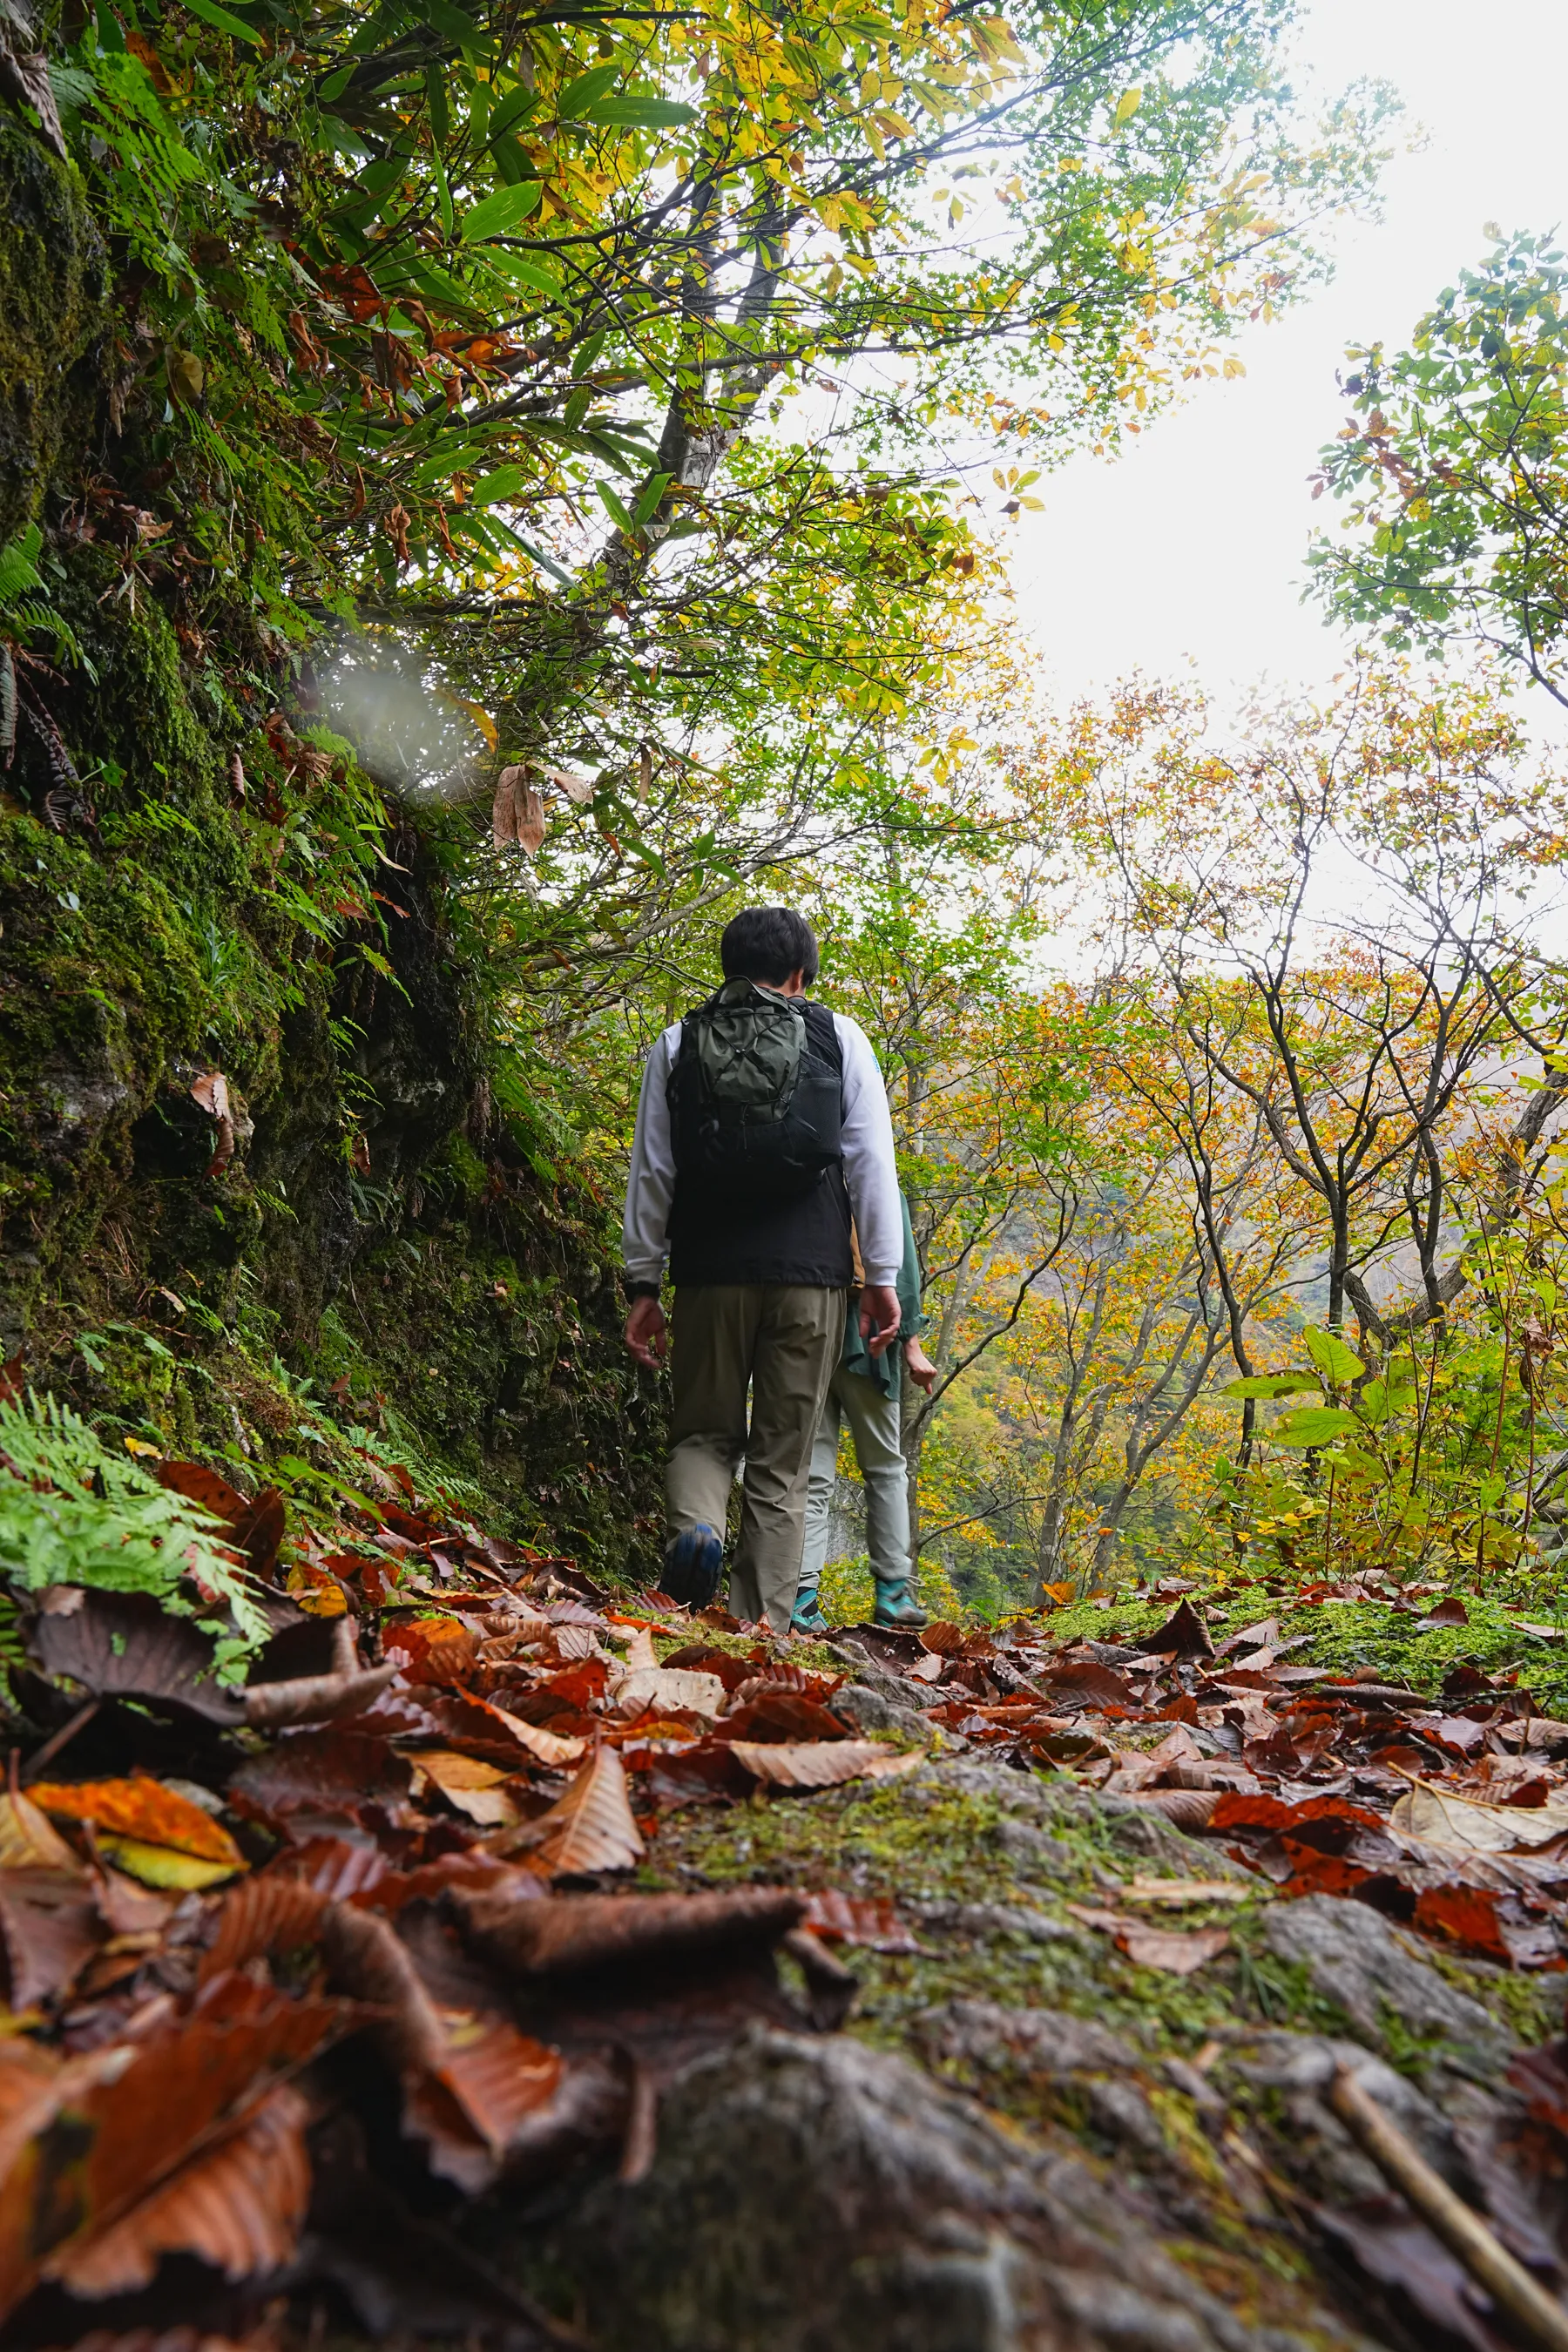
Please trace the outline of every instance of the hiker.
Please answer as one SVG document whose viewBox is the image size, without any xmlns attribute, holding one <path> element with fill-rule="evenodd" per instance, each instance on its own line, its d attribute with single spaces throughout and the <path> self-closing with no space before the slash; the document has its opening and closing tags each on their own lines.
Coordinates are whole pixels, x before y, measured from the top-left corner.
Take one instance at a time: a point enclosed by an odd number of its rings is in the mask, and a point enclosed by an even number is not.
<svg viewBox="0 0 1568 2352">
<path fill-rule="evenodd" d="M 842 1358 L 829 1382 L 810 1464 L 803 1563 L 792 1620 L 793 1632 L 816 1635 L 829 1631 L 818 1603 L 818 1587 L 826 1556 L 841 1426 L 847 1422 L 866 1492 L 868 1543 L 875 1588 L 874 1623 L 918 1629 L 930 1622 L 914 1597 L 908 1469 L 901 1445 L 901 1372 L 906 1364 L 911 1379 L 929 1393 L 938 1373 L 916 1336 L 924 1328 L 919 1262 L 907 1201 L 900 1194 L 904 1254 L 896 1288 L 900 1310 L 900 1346 L 873 1356 L 853 1321 L 847 1331 Z"/>
<path fill-rule="evenodd" d="M 625 1338 L 634 1358 L 650 1367 L 663 1360 L 668 1342 L 660 1290 L 667 1250 L 674 1286 L 671 1441 L 667 1470 L 667 1538 L 661 1582 L 673 1600 L 701 1608 L 718 1594 L 730 1488 L 744 1458 L 743 1502 L 729 1598 L 734 1615 L 788 1633 L 800 1570 L 809 1460 L 830 1378 L 840 1359 L 853 1269 L 851 1218 L 858 1234 L 864 1276 L 855 1318 L 871 1359 L 881 1358 L 898 1331 L 901 1229 L 890 1116 L 877 1058 L 858 1024 L 806 999 L 820 963 L 811 927 L 786 908 L 755 908 L 735 916 L 720 940 L 723 987 L 658 1039 L 644 1070 L 625 1214 L 624 1254 L 631 1304 Z"/>
</svg>

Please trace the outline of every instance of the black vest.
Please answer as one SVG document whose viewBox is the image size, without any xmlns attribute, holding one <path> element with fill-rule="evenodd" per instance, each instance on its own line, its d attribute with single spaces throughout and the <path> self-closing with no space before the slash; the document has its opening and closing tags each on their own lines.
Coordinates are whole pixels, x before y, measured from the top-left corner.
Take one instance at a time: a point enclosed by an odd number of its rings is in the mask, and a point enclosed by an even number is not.
<svg viewBox="0 0 1568 2352">
<path fill-rule="evenodd" d="M 853 1282 L 850 1207 L 841 1160 L 827 1169 L 808 1190 L 783 1199 L 759 1198 L 736 1187 L 727 1193 L 697 1185 L 677 1174 L 668 1227 L 671 1280 L 678 1286 L 784 1284 L 847 1288 Z M 830 1011 L 807 1000 L 803 1008 L 813 1044 L 842 1072 L 842 1053 Z"/>
</svg>

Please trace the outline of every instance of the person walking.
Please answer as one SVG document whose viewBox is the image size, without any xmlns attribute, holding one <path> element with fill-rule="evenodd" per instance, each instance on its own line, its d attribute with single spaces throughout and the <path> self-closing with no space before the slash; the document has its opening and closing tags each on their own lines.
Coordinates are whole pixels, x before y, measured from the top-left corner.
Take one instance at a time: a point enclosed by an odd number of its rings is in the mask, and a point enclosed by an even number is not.
<svg viewBox="0 0 1568 2352">
<path fill-rule="evenodd" d="M 624 1218 L 624 1258 L 631 1303 L 624 1336 L 634 1359 L 653 1367 L 670 1347 L 660 1295 L 666 1259 L 674 1287 L 671 1421 L 662 1586 L 671 1598 L 695 1608 L 712 1601 L 720 1585 L 730 1489 L 744 1460 L 740 1535 L 731 1572 L 731 1607 L 737 1616 L 787 1633 L 800 1575 L 810 1456 L 830 1378 L 840 1359 L 853 1270 L 851 1222 L 858 1235 L 863 1276 L 854 1318 L 871 1360 L 881 1359 L 898 1332 L 901 1226 L 890 1113 L 871 1044 L 855 1023 L 808 1000 L 820 964 L 816 939 L 803 917 L 785 908 L 753 908 L 735 916 L 720 940 L 723 987 L 657 1040 L 644 1070 Z"/>
<path fill-rule="evenodd" d="M 907 1201 L 900 1192 L 903 1255 L 896 1287 L 900 1312 L 899 1346 L 874 1356 L 853 1324 L 847 1332 L 842 1357 L 830 1379 L 810 1463 L 802 1567 L 791 1630 L 811 1635 L 828 1632 L 817 1591 L 826 1562 L 841 1429 L 847 1423 L 865 1487 L 868 1542 L 875 1589 L 874 1623 L 918 1630 L 930 1621 L 915 1599 L 908 1469 L 901 1444 L 901 1370 L 929 1393 L 938 1373 L 917 1336 L 924 1327 L 919 1262 Z"/>
</svg>

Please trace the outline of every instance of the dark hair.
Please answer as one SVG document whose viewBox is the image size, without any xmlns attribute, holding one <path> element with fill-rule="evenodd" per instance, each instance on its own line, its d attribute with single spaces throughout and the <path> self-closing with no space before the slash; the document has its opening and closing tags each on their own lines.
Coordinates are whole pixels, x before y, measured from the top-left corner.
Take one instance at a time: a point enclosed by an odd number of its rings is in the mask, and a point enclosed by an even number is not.
<svg viewBox="0 0 1568 2352">
<path fill-rule="evenodd" d="M 819 955 L 814 933 L 804 919 L 789 908 L 773 907 L 747 908 L 732 919 L 722 933 L 720 949 L 722 970 L 727 980 L 741 978 L 777 985 L 799 969 L 808 985 L 816 981 L 819 969 Z"/>
</svg>

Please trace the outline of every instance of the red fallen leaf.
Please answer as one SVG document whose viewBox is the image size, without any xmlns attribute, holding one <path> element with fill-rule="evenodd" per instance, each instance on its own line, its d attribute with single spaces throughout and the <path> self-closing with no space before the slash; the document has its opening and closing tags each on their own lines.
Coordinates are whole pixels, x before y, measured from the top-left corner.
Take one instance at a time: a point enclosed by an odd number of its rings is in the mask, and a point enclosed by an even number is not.
<svg viewBox="0 0 1568 2352">
<path fill-rule="evenodd" d="M 1173 1654 L 1179 1661 L 1213 1655 L 1213 1645 L 1206 1630 L 1187 1600 L 1184 1599 L 1163 1625 L 1131 1644 L 1134 1649 L 1155 1654 Z"/>
<path fill-rule="evenodd" d="M 824 1703 L 842 1686 L 846 1677 L 815 1673 L 795 1665 L 781 1663 L 763 1668 L 735 1688 L 732 1695 L 737 1706 L 746 1704 L 767 1690 L 779 1689 L 792 1691 Z"/>
<path fill-rule="evenodd" d="M 1426 1616 L 1419 1621 L 1416 1629 L 1467 1626 L 1469 1622 L 1468 1612 L 1458 1595 L 1450 1594 L 1435 1603 Z"/>
<path fill-rule="evenodd" d="M 252 1809 L 263 1818 L 285 1820 L 292 1815 L 344 1811 L 352 1815 L 365 1802 L 387 1803 L 406 1797 L 412 1780 L 411 1769 L 384 1738 L 333 1727 L 319 1731 L 300 1731 L 283 1736 L 266 1754 L 247 1759 L 230 1778 L 229 1797 L 241 1810 Z"/>
<path fill-rule="evenodd" d="M 562 1715 L 577 1716 L 588 1708 L 594 1700 L 603 1696 L 608 1685 L 609 1661 L 595 1657 L 550 1675 L 531 1688 L 509 1690 L 497 1696 L 507 1710 L 522 1720 L 558 1727 L 556 1718 Z"/>
<path fill-rule="evenodd" d="M 148 2286 L 163 2253 L 193 2253 L 233 2282 L 273 2273 L 293 2258 L 309 2202 L 311 2172 L 304 2139 L 310 2106 L 299 2091 L 285 2084 L 263 2100 L 235 2131 L 196 2154 L 110 2227 L 84 2245 L 46 2261 L 42 2273 L 79 2298 L 102 2298 Z"/>
<path fill-rule="evenodd" d="M 247 1498 L 217 1474 L 198 1464 L 164 1459 L 154 1465 L 154 1475 L 161 1486 L 194 1502 L 219 1524 L 227 1527 L 241 1517 L 248 1507 Z"/>
<path fill-rule="evenodd" d="M 1356 1827 L 1382 1832 L 1384 1824 L 1378 1816 L 1339 1797 L 1322 1797 L 1294 1805 L 1261 1792 L 1229 1791 L 1221 1795 L 1210 1822 L 1211 1830 L 1286 1833 L 1300 1839 L 1306 1826 L 1321 1823 L 1343 1829 L 1346 1839 Z M 1321 1834 L 1308 1842 L 1331 1852 L 1332 1847 Z"/>
<path fill-rule="evenodd" d="M 765 1690 L 755 1700 L 721 1717 L 715 1727 L 716 1736 L 729 1741 L 757 1742 L 822 1741 L 849 1738 L 848 1728 L 826 1708 L 799 1694 L 781 1688 Z"/>
<path fill-rule="evenodd" d="M 1110 1668 L 1092 1661 L 1066 1661 L 1045 1669 L 1041 1677 L 1054 1704 L 1089 1707 L 1112 1706 L 1129 1707 L 1134 1705 L 1133 1692 L 1124 1678 Z"/>
<path fill-rule="evenodd" d="M 1538 1775 L 1515 1785 L 1502 1795 L 1500 1801 L 1505 1805 L 1531 1810 L 1542 1808 L 1556 1791 L 1557 1783 Z"/>
<path fill-rule="evenodd" d="M 459 1687 L 472 1676 L 478 1661 L 479 1637 L 475 1632 L 447 1618 L 424 1618 L 399 1622 L 386 1631 L 384 1637 L 385 1655 L 402 1657 L 404 1677 L 411 1684 Z"/>
<path fill-rule="evenodd" d="M 254 1575 L 264 1581 L 271 1578 L 286 1530 L 286 1517 L 283 1498 L 277 1489 L 269 1486 L 260 1489 L 231 1528 L 230 1541 L 244 1553 Z"/>
<path fill-rule="evenodd" d="M 833 1788 L 856 1778 L 892 1777 L 920 1769 L 926 1759 L 922 1754 L 900 1754 L 879 1743 L 846 1739 L 833 1742 L 732 1742 L 733 1750 L 749 1773 L 766 1785 L 789 1790 Z"/>
<path fill-rule="evenodd" d="M 444 1742 L 458 1751 L 516 1771 L 537 1765 L 541 1759 L 518 1734 L 509 1717 L 510 1712 L 466 1692 L 456 1696 L 430 1699 L 426 1710 L 431 1723 Z"/>
<path fill-rule="evenodd" d="M 435 1902 L 446 1895 L 505 1889 L 514 1901 L 548 1898 L 549 1884 L 528 1870 L 481 1851 L 469 1849 L 450 1853 L 410 1870 L 387 1872 L 371 1886 L 352 1896 L 357 1906 L 396 1917 L 412 1904 Z"/>
<path fill-rule="evenodd" d="M 961 1654 L 965 1647 L 965 1635 L 962 1626 L 949 1621 L 938 1621 L 924 1628 L 919 1634 L 920 1646 L 928 1653 L 946 1656 Z"/>
<path fill-rule="evenodd" d="M 0 1365 L 0 1403 L 21 1402 L 25 1383 L 25 1351 L 19 1348 Z"/>
<path fill-rule="evenodd" d="M 344 1901 L 370 1894 L 393 1868 L 379 1847 L 371 1843 L 323 1836 L 310 1839 L 285 1849 L 268 1867 L 265 1877 L 282 1876 L 295 1879 L 324 1895 Z"/>
<path fill-rule="evenodd" d="M 726 1740 L 704 1739 L 679 1750 L 660 1752 L 629 1748 L 623 1749 L 623 1758 L 630 1769 L 646 1776 L 646 1790 L 660 1811 L 673 1811 L 687 1804 L 747 1797 L 753 1784 Z"/>
<path fill-rule="evenodd" d="M 1198 1722 L 1198 1703 L 1195 1697 L 1185 1694 L 1163 1705 L 1156 1710 L 1159 1719 L 1194 1724 Z"/>
<path fill-rule="evenodd" d="M 824 1941 L 848 1944 L 889 1954 L 921 1952 L 921 1947 L 900 1917 L 891 1900 L 847 1895 L 837 1890 L 821 1890 L 810 1895 L 803 1924 Z"/>
<path fill-rule="evenodd" d="M 1489 1958 L 1508 1961 L 1510 1956 L 1499 1927 L 1496 1892 L 1453 1882 L 1423 1889 L 1417 1894 L 1413 1924 L 1419 1929 Z"/>
<path fill-rule="evenodd" d="M 731 1693 L 757 1676 L 758 1665 L 751 1660 L 741 1659 L 704 1643 L 693 1643 L 667 1655 L 662 1662 L 667 1667 L 697 1669 L 713 1674 L 725 1685 L 726 1691 Z"/>
<path fill-rule="evenodd" d="M 1342 1855 L 1329 1853 L 1286 1837 L 1279 1842 L 1291 1867 L 1285 1889 L 1293 1898 L 1314 1893 L 1343 1897 L 1355 1895 L 1375 1874 Z"/>
</svg>

